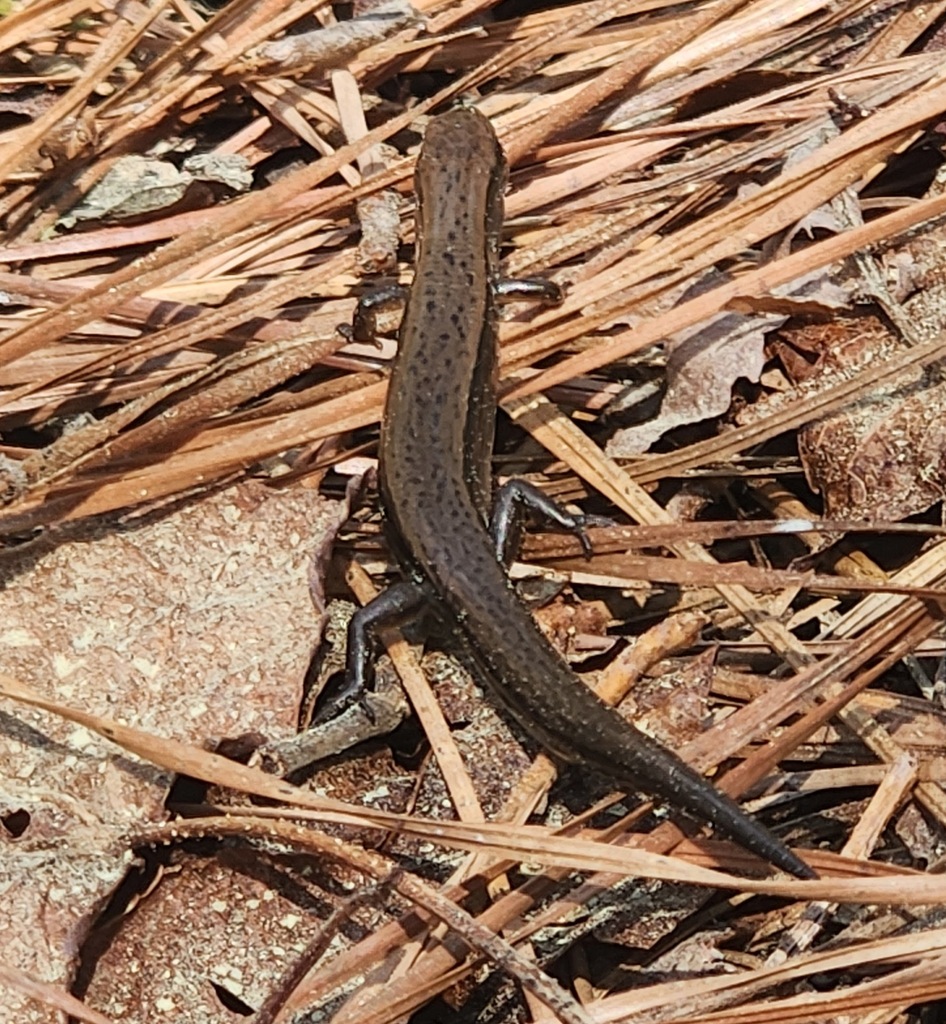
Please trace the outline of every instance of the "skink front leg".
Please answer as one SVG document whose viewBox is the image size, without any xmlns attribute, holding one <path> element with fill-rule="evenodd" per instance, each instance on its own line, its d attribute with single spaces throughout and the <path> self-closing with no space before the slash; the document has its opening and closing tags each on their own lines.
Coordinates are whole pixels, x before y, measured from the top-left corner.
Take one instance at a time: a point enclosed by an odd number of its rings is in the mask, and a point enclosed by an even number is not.
<svg viewBox="0 0 946 1024">
<path fill-rule="evenodd" d="M 399 284 L 376 286 L 361 296 L 358 300 L 351 324 L 340 324 L 336 329 L 349 340 L 377 344 L 377 317 L 380 312 L 392 309 L 405 304 L 409 289 Z"/>
<path fill-rule="evenodd" d="M 558 305 L 562 303 L 564 297 L 561 288 L 557 283 L 545 278 L 531 278 L 513 279 L 501 278 L 493 283 L 492 287 L 495 300 L 501 303 L 528 300 L 541 302 L 546 305 Z"/>
</svg>

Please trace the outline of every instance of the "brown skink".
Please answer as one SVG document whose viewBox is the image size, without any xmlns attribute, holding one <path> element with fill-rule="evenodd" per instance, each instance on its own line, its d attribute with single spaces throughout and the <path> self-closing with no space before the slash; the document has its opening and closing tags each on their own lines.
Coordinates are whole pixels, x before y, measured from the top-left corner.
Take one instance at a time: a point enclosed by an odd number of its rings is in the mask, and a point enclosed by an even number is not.
<svg viewBox="0 0 946 1024">
<path fill-rule="evenodd" d="M 814 877 L 812 869 L 775 836 L 671 752 L 629 724 L 579 680 L 551 646 L 517 596 L 502 563 L 517 504 L 528 504 L 580 533 L 584 521 L 557 508 L 528 485 L 514 483 L 492 499 L 491 460 L 497 400 L 497 305 L 502 293 L 498 257 L 506 168 L 504 155 L 489 121 L 474 109 L 458 108 L 431 120 L 417 165 L 416 268 L 399 334 L 399 349 L 391 377 L 380 444 L 380 488 L 395 551 L 407 577 L 357 614 L 350 629 L 349 686 L 356 691 L 370 675 L 370 633 L 380 624 L 407 618 L 424 607 L 433 610 L 453 634 L 481 680 L 524 731 L 557 759 L 593 767 L 625 789 L 645 791 L 724 831 L 747 849 L 798 877 Z"/>
</svg>

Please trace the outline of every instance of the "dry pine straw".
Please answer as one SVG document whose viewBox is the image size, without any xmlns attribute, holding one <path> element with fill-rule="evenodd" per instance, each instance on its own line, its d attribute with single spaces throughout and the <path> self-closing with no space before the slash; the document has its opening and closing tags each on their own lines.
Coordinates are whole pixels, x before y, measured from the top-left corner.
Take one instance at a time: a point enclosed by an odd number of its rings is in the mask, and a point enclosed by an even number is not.
<svg viewBox="0 0 946 1024">
<path fill-rule="evenodd" d="M 349 220 L 353 200 L 389 187 L 409 196 L 411 160 L 375 148 L 457 94 L 478 90 L 516 167 L 508 209 L 517 222 L 512 272 L 547 271 L 569 285 L 564 306 L 503 325 L 509 413 L 570 472 L 636 522 L 658 525 L 673 519 L 641 484 L 729 458 L 849 403 L 881 377 L 937 358 L 938 338 L 905 350 L 883 368 L 782 406 L 778 413 L 632 465 L 620 466 L 574 424 L 570 406 L 598 409 L 610 395 L 602 370 L 737 303 L 760 304 L 775 288 L 943 215 L 946 199 L 937 193 L 748 268 L 738 262 L 849 186 L 862 187 L 946 109 L 939 57 L 905 52 L 942 15 L 942 4 L 862 22 L 857 5 L 734 2 L 666 14 L 658 4 L 577 3 L 457 36 L 485 4 L 419 4 L 428 31 L 407 19 L 353 56 L 339 44 L 341 70 L 331 77 L 268 62 L 264 44 L 318 5 L 236 2 L 209 19 L 184 3 L 112 13 L 114 3 L 66 37 L 64 25 L 87 5 L 42 2 L 19 8 L 0 36 L 6 54 L 61 52 L 62 61 L 35 75 L 52 100 L 9 133 L 0 161 L 7 232 L 1 286 L 21 304 L 3 318 L 0 357 L 3 426 L 40 428 L 61 408 L 100 416 L 36 451 L 7 442 L 6 453 L 20 462 L 3 520 L 6 534 L 154 504 L 238 475 L 290 447 L 317 446 L 377 422 L 385 388 L 372 355 L 344 350 L 333 326 L 349 317 L 356 274 Z M 820 658 L 774 614 L 781 600 L 753 596 L 750 573 L 714 583 L 717 594 L 792 671 L 686 749 L 692 762 L 705 768 L 788 726 L 752 750 L 720 784 L 741 793 L 835 715 L 888 767 L 845 852 L 863 858 L 903 800 L 912 795 L 934 819 L 946 822 L 940 786 L 878 722 L 863 689 L 938 629 L 936 612 L 900 594 L 869 594 L 834 623 L 832 652 Z M 141 223 L 48 234 L 64 207 L 102 178 L 121 152 L 144 152 L 170 128 L 258 164 L 273 148 L 322 143 L 325 126 L 354 125 L 364 103 L 372 129 L 249 195 L 187 212 L 153 213 Z M 461 822 L 436 838 L 495 860 L 539 859 L 556 870 L 623 871 L 826 900 L 936 902 L 940 876 L 896 876 L 816 855 L 823 883 L 738 883 L 687 863 L 700 851 L 682 846 L 673 860 L 627 860 L 633 851 L 530 831 L 514 821 L 487 831 L 458 761 L 446 753 Z M 778 966 L 605 1000 L 593 1010 L 598 1020 L 659 1006 L 669 1020 L 695 997 L 706 1020 L 750 1019 L 756 993 L 811 972 L 844 968 L 836 953 L 821 952 Z M 856 957 L 906 964 L 818 1005 L 825 1013 L 882 1012 L 943 995 L 940 933 L 934 929 L 857 948 Z M 450 949 L 420 953 L 411 972 L 346 1011 L 362 1020 L 392 1020 L 456 978 Z M 262 781 L 226 761 L 206 767 L 202 751 L 169 761 L 169 741 L 152 738 L 139 752 L 167 766 L 259 794 Z M 370 111 L 382 81 L 443 68 L 452 72 L 443 90 L 410 106 Z M 322 974 L 310 1000 L 404 941 L 394 923 Z M 772 66 L 782 74 L 726 108 L 700 115 L 700 99 L 752 68 Z M 475 950 L 498 958 L 539 997 L 553 999 L 527 966 L 471 927 L 464 934 Z M 902 569 L 899 585 L 937 586 L 944 570 L 939 545 Z M 737 270 L 734 278 L 672 305 L 685 286 L 722 263 Z M 683 532 L 663 545 L 678 557 L 713 566 L 707 550 Z M 766 1004 L 766 1019 L 804 1019 L 813 1012 L 801 996 Z M 518 904 L 508 895 L 480 918 L 494 932 L 516 918 Z M 550 769 L 540 765 L 530 794 L 514 794 L 521 821 L 549 783 Z M 451 746 L 420 689 L 413 696 L 441 750 Z M 648 849 L 672 849 L 679 837 L 668 824 L 648 836 Z M 868 114 L 835 127 L 839 94 Z M 462 931 L 467 925 L 432 898 L 422 906 Z M 601 117 L 621 98 L 623 119 L 612 132 L 600 129 Z M 272 781 L 272 797 L 299 804 L 291 787 Z M 784 158 L 813 137 L 825 140 L 787 165 Z M 603 560 L 586 570 L 619 579 L 615 564 Z M 128 59 L 140 45 L 157 51 L 148 64 Z M 238 99 L 244 120 L 219 119 Z M 382 165 L 377 176 L 358 184 L 367 163 Z M 283 388 L 304 373 L 302 389 Z"/>
</svg>

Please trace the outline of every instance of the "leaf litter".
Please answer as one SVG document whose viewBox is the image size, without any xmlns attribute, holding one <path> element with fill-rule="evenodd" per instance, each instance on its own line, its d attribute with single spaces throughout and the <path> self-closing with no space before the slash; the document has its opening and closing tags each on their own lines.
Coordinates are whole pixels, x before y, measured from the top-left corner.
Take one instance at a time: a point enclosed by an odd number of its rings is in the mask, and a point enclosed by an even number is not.
<svg viewBox="0 0 946 1024">
<path fill-rule="evenodd" d="M 394 1021 L 436 999 L 438 1019 L 551 1013 L 560 1020 L 912 1019 L 944 991 L 939 861 L 943 848 L 942 588 L 940 394 L 942 159 L 944 5 L 731 2 L 687 10 L 651 3 L 357 5 L 345 21 L 320 2 L 126 5 L 15 3 L 0 26 L 5 81 L 0 346 L 5 628 L 2 835 L 12 902 L 0 962 L 11 1021 L 57 1021 L 83 997 L 87 1020 L 289 1020 L 319 1008 L 333 1020 Z M 419 761 L 382 738 L 316 767 L 299 787 L 213 752 L 223 740 L 278 750 L 293 735 L 310 653 L 321 633 L 308 579 L 323 507 L 314 485 L 339 495 L 332 466 L 373 449 L 390 349 L 349 345 L 335 331 L 376 269 L 409 280 L 412 161 L 426 116 L 462 92 L 477 97 L 512 158 L 507 265 L 514 274 L 547 273 L 568 288 L 562 308 L 512 313 L 503 324 L 505 409 L 498 466 L 642 527 L 599 529 L 587 563 L 562 538 L 535 538 L 520 576 L 542 622 L 607 699 L 623 703 L 812 858 L 819 883 L 763 879 L 749 855 L 566 772 L 531 750 L 439 660 L 419 669 L 409 638 L 384 637 L 424 736 Z M 386 565 L 373 517 L 359 517 L 348 542 L 347 593 L 367 601 Z M 100 198 L 128 162 L 175 178 L 160 200 L 132 178 L 133 208 Z M 176 791 L 171 819 L 163 803 L 176 773 L 216 786 L 195 799 Z M 238 804 L 234 790 L 290 805 L 294 812 Z M 778 909 L 745 901 L 751 892 L 789 897 Z M 909 515 L 926 533 L 891 528 Z M 663 421 L 647 406 L 663 392 Z"/>
</svg>

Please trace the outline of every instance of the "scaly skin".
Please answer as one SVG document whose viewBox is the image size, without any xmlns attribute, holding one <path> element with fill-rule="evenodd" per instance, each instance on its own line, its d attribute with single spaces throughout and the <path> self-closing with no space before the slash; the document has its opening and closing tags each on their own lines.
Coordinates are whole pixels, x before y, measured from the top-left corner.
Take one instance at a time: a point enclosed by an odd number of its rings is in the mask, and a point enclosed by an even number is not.
<svg viewBox="0 0 946 1024">
<path fill-rule="evenodd" d="M 490 123 L 474 109 L 457 109 L 431 120 L 416 172 L 418 202 L 416 271 L 399 336 L 399 352 L 391 378 L 380 451 L 380 485 L 385 508 L 396 536 L 394 548 L 421 596 L 427 595 L 494 696 L 526 732 L 557 759 L 589 765 L 627 789 L 646 791 L 729 834 L 747 849 L 798 877 L 814 877 L 814 871 L 735 803 L 668 750 L 633 727 L 584 685 L 550 646 L 519 599 L 496 555 L 486 520 L 490 501 L 490 461 L 496 405 L 495 377 L 498 360 L 494 285 L 499 276 L 498 251 L 506 163 Z"/>
</svg>

